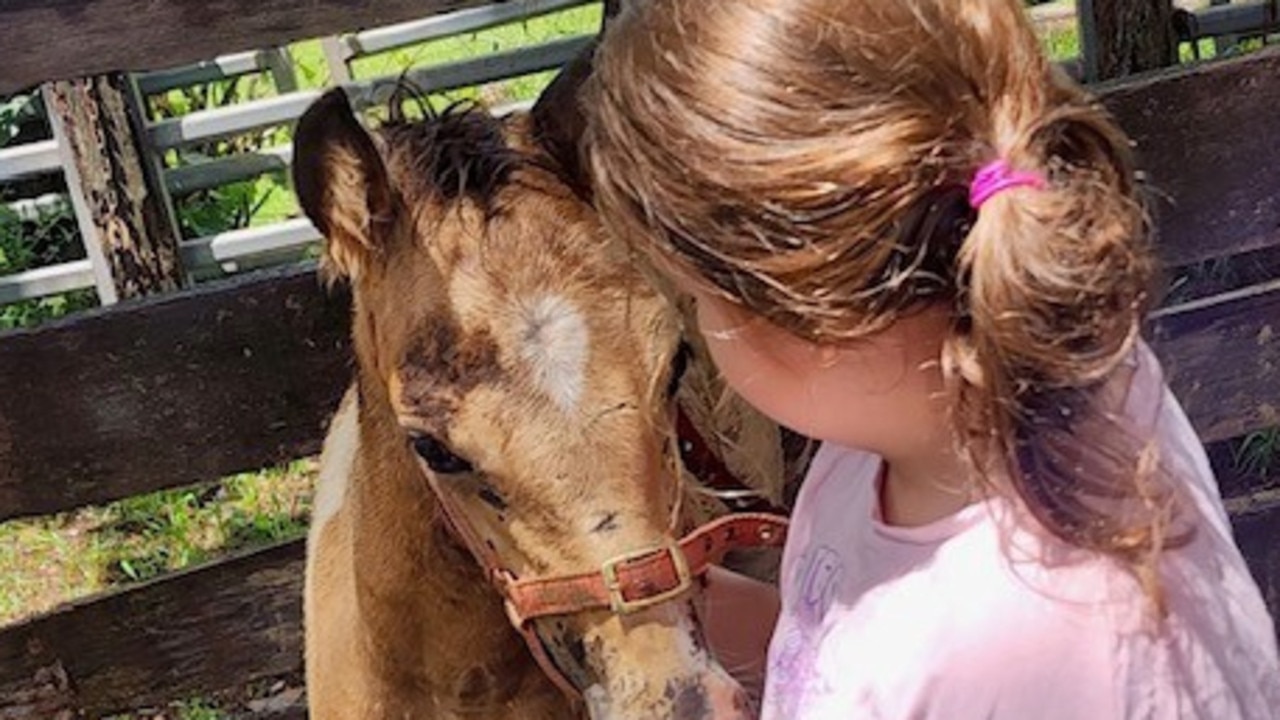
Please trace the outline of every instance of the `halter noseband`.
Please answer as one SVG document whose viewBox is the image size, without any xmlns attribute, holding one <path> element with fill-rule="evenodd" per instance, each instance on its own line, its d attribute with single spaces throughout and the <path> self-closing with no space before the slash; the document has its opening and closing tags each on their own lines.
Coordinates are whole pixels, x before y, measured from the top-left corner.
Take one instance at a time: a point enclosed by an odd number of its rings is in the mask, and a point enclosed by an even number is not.
<svg viewBox="0 0 1280 720">
<path fill-rule="evenodd" d="M 622 554 L 603 563 L 599 569 L 576 574 L 521 578 L 503 564 L 493 547 L 482 539 L 450 495 L 439 490 L 433 480 L 430 484 L 451 530 L 469 550 L 503 599 L 509 621 L 520 634 L 545 675 L 572 700 L 580 699 L 580 690 L 572 684 L 550 656 L 533 626 L 534 619 L 605 609 L 622 616 L 677 599 L 693 588 L 694 581 L 734 549 L 781 547 L 785 541 L 788 522 L 782 510 L 761 499 L 748 507 L 769 512 L 739 512 L 710 521 L 684 536 L 681 540 Z M 678 413 L 677 433 L 682 459 L 693 474 L 713 489 L 733 493 L 749 490 L 721 463 L 681 407 Z"/>
</svg>

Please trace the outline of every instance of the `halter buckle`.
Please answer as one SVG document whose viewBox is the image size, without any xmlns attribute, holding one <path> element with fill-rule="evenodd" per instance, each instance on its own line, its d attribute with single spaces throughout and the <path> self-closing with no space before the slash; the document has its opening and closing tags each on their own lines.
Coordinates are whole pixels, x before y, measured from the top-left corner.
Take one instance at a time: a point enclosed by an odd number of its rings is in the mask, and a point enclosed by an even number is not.
<svg viewBox="0 0 1280 720">
<path fill-rule="evenodd" d="M 688 561 L 682 549 L 672 542 L 662 546 L 623 554 L 605 562 L 600 569 L 609 598 L 611 610 L 616 614 L 623 615 L 629 614 L 673 600 L 691 589 L 693 585 L 693 577 L 688 565 Z M 620 573 L 620 568 L 638 561 L 648 559 L 656 554 L 664 554 L 669 556 L 677 581 L 672 588 L 650 594 L 634 599 L 628 599 L 623 595 L 624 588 Z"/>
</svg>

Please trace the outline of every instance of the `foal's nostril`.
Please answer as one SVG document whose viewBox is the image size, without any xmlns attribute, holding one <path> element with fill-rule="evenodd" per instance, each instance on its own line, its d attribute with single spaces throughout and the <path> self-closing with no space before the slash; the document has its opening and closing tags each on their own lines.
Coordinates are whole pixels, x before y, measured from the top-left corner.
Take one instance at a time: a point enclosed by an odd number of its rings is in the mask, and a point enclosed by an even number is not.
<svg viewBox="0 0 1280 720">
<path fill-rule="evenodd" d="M 736 683 L 719 681 L 713 679 L 705 684 L 696 685 L 700 699 L 701 715 L 697 704 L 690 702 L 689 707 L 694 714 L 686 717 L 705 720 L 746 720 L 753 716 L 753 704 L 747 692 Z M 682 708 L 677 703 L 675 717 L 682 718 L 687 716 L 679 714 Z"/>
<path fill-rule="evenodd" d="M 672 702 L 672 720 L 709 720 L 712 716 L 705 687 L 698 681 L 683 680 L 669 682 L 666 689 L 666 695 Z"/>
</svg>

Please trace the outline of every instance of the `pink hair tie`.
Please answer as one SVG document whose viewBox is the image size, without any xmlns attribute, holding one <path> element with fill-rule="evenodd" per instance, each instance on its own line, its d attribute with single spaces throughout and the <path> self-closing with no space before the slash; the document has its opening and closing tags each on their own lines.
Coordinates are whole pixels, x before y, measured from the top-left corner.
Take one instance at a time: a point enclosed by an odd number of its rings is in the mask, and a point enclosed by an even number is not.
<svg viewBox="0 0 1280 720">
<path fill-rule="evenodd" d="M 969 202 L 974 209 L 978 209 L 993 196 L 1008 189 L 1020 187 L 1028 187 L 1041 190 L 1048 185 L 1045 176 L 1038 172 L 1019 171 L 1014 169 L 1004 159 L 997 159 L 980 168 L 974 176 L 970 185 Z"/>
</svg>

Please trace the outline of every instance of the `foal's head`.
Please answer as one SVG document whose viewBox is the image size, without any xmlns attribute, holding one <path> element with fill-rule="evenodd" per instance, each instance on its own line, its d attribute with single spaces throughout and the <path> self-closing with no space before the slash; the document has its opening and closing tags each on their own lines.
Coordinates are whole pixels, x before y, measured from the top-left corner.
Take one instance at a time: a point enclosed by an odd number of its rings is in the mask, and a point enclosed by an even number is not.
<svg viewBox="0 0 1280 720">
<path fill-rule="evenodd" d="M 593 570 L 620 555 L 672 540 L 680 492 L 670 456 L 671 398 L 684 362 L 676 311 L 605 237 L 593 209 L 571 186 L 548 141 L 535 139 L 528 115 L 501 120 L 473 110 L 449 111 L 417 124 L 392 123 L 371 135 L 364 131 L 337 90 L 313 105 L 298 127 L 295 177 L 303 207 L 327 238 L 325 260 L 330 271 L 350 279 L 355 301 L 354 332 L 363 402 L 388 414 L 385 436 L 363 441 L 391 444 L 418 463 L 425 479 L 456 500 L 470 524 L 506 565 L 522 576 L 559 575 Z M 687 596 L 631 614 L 596 612 L 538 620 L 537 630 L 568 677 L 586 694 L 594 717 L 738 718 L 743 696 L 702 646 Z"/>
</svg>

